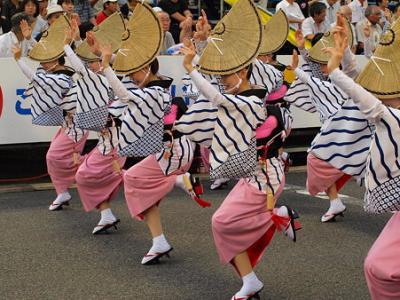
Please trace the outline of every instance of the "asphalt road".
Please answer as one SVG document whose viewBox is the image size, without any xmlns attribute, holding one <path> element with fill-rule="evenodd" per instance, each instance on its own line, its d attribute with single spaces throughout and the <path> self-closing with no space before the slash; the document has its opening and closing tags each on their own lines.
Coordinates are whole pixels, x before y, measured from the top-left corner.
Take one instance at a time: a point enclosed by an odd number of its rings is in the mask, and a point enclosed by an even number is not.
<svg viewBox="0 0 400 300">
<path fill-rule="evenodd" d="M 181 191 L 175 190 L 161 204 L 162 219 L 165 226 L 165 234 L 174 248 L 170 259 L 164 259 L 161 264 L 153 266 L 141 266 L 140 261 L 151 245 L 149 233 L 144 223 L 129 218 L 122 191 L 113 203 L 113 210 L 121 220 L 118 232 L 92 237 L 91 232 L 99 217 L 97 213 L 84 213 L 76 191 L 73 188 L 71 206 L 59 212 L 50 212 L 46 209 L 54 196 L 54 190 L 0 193 L 0 299 L 229 299 L 241 287 L 241 282 L 229 265 L 221 267 L 214 246 L 211 231 L 211 216 L 221 203 L 229 190 L 207 191 L 207 199 L 212 200 L 212 209 L 202 209 L 189 199 Z M 276 235 L 255 272 L 266 285 L 261 295 L 262 299 L 369 299 L 363 272 L 363 260 L 390 215 L 375 216 L 364 213 L 362 209 L 362 189 L 351 183 L 342 191 L 347 207 L 346 215 L 335 223 L 320 224 L 320 216 L 328 207 L 328 200 L 311 197 L 305 192 L 305 173 L 290 173 L 287 179 L 287 188 L 278 202 L 288 204 L 300 212 L 303 228 L 298 234 L 298 242 L 294 243 L 280 234 Z"/>
</svg>

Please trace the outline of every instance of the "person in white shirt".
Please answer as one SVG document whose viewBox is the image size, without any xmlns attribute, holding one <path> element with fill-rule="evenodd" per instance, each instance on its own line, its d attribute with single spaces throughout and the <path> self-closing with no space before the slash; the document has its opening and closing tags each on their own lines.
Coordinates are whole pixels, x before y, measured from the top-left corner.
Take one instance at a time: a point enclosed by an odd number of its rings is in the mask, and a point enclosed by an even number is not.
<svg viewBox="0 0 400 300">
<path fill-rule="evenodd" d="M 7 33 L 0 36 L 0 57 L 13 57 L 12 47 L 16 45 L 20 47 L 22 52 L 22 56 L 27 56 L 29 51 L 33 46 L 36 42 L 32 37 L 32 29 L 30 25 L 32 21 L 25 13 L 19 13 L 14 15 L 11 19 L 11 31 Z"/>
<path fill-rule="evenodd" d="M 354 0 L 349 4 L 348 5 L 352 11 L 352 23 L 354 24 L 364 19 L 364 17 L 365 11 L 368 6 L 368 4 L 367 0 Z"/>
<path fill-rule="evenodd" d="M 327 8 L 327 12 L 326 19 L 327 23 L 330 25 L 336 22 L 336 15 L 339 10 L 340 6 L 340 1 L 338 0 L 322 0 L 321 2 L 325 4 Z"/>
<path fill-rule="evenodd" d="M 351 50 L 354 54 L 356 52 L 357 44 L 357 38 L 355 26 L 352 23 L 352 12 L 349 6 L 348 5 L 344 5 L 340 7 L 338 11 L 338 14 L 347 19 L 347 20 L 350 24 L 349 23 L 352 32 L 353 38 L 353 45 L 351 45 Z M 336 22 L 335 22 L 331 24 L 331 28 L 333 28 L 336 26 Z"/>
<path fill-rule="evenodd" d="M 368 6 L 365 12 L 365 19 L 361 21 L 356 24 L 356 32 L 358 44 L 359 52 L 362 54 L 367 54 L 367 56 L 373 52 L 375 48 L 379 43 L 380 36 L 383 32 L 381 27 L 379 23 L 381 16 L 381 11 L 378 6 L 372 5 L 373 6 Z M 366 48 L 368 48 L 368 53 L 365 53 Z M 364 34 L 367 32 L 368 37 Z M 365 45 L 368 44 L 368 47 Z"/>
<path fill-rule="evenodd" d="M 294 24 L 295 29 L 299 28 L 304 19 L 304 16 L 298 4 L 293 0 L 282 0 L 282 1 L 278 3 L 276 7 L 276 11 L 280 10 L 279 9 L 283 10 L 288 18 L 290 24 Z"/>
<path fill-rule="evenodd" d="M 303 23 L 301 29 L 304 37 L 309 40 L 312 40 L 316 33 L 324 33 L 329 31 L 330 27 L 326 20 L 326 4 L 319 2 L 314 2 L 309 6 L 310 17 L 306 18 Z"/>
</svg>

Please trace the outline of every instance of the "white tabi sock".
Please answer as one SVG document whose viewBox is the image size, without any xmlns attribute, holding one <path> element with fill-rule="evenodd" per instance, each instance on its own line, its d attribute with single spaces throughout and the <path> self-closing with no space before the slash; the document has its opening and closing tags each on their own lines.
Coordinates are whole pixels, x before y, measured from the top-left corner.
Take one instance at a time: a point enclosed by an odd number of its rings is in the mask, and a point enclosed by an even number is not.
<svg viewBox="0 0 400 300">
<path fill-rule="evenodd" d="M 337 198 L 330 201 L 330 207 L 328 211 L 328 213 L 335 213 L 343 211 L 345 208 L 345 206 L 340 199 L 341 198 Z"/>
<path fill-rule="evenodd" d="M 263 287 L 263 284 L 257 277 L 253 270 L 252 272 L 242 277 L 243 283 L 242 287 L 239 292 L 236 293 L 235 297 L 246 297 L 252 295 L 257 292 Z"/>
<path fill-rule="evenodd" d="M 116 221 L 116 217 L 113 214 L 110 208 L 108 208 L 101 211 L 101 219 L 99 223 L 101 225 L 112 223 Z"/>
<path fill-rule="evenodd" d="M 58 197 L 54 200 L 54 204 L 60 204 L 67 201 L 71 199 L 71 196 L 68 191 L 61 193 L 56 196 Z"/>
<path fill-rule="evenodd" d="M 149 252 L 151 253 L 162 252 L 168 251 L 171 247 L 170 245 L 163 234 L 160 234 L 162 235 L 153 238 L 153 244 Z"/>
</svg>

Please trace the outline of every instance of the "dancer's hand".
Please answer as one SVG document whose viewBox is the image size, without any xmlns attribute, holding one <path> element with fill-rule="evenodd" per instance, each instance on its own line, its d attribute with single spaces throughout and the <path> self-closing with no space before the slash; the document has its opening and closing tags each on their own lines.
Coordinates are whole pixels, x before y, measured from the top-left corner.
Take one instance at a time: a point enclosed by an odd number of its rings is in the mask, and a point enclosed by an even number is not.
<svg viewBox="0 0 400 300">
<path fill-rule="evenodd" d="M 194 68 L 193 67 L 192 62 L 196 54 L 195 48 L 192 42 L 191 41 L 187 41 L 185 44 L 185 45 L 180 51 L 184 56 L 183 65 L 187 72 L 190 73 L 192 72 Z"/>
<path fill-rule="evenodd" d="M 92 53 L 97 56 L 100 57 L 101 55 L 100 45 L 95 35 L 92 31 L 90 31 L 86 33 L 86 40 L 89 46 Z"/>
<path fill-rule="evenodd" d="M 111 44 L 104 44 L 106 45 L 101 45 L 100 47 L 102 59 L 102 65 L 104 69 L 108 67 L 109 67 L 112 55 L 112 48 Z"/>
<path fill-rule="evenodd" d="M 21 48 L 18 44 L 14 44 L 16 45 L 12 46 L 12 49 L 11 49 L 13 53 L 14 57 L 15 60 L 17 61 L 21 58 L 22 54 L 22 52 Z"/>
<path fill-rule="evenodd" d="M 294 70 L 298 67 L 299 63 L 299 57 L 297 52 L 294 48 L 293 51 L 292 58 L 291 69 Z"/>
<path fill-rule="evenodd" d="M 340 66 L 345 50 L 348 46 L 348 39 L 347 34 L 343 31 L 341 32 L 335 32 L 334 35 L 335 46 L 333 47 L 323 48 L 322 51 L 326 53 L 329 53 L 331 56 L 328 62 L 327 68 L 329 74 L 333 72 L 334 70 Z"/>
<path fill-rule="evenodd" d="M 297 47 L 301 50 L 305 48 L 305 41 L 302 31 L 299 29 L 297 29 L 295 33 L 295 38 Z"/>
<path fill-rule="evenodd" d="M 197 23 L 196 24 L 196 31 L 193 36 L 195 40 L 202 41 L 207 40 L 208 37 L 210 33 L 211 27 L 208 21 L 207 15 L 206 14 L 204 10 L 201 11 L 202 16 L 200 16 Z"/>
<path fill-rule="evenodd" d="M 78 41 L 81 39 L 80 36 L 80 32 L 78 24 L 77 18 L 72 18 L 71 20 L 71 24 L 72 36 L 73 40 Z"/>
</svg>

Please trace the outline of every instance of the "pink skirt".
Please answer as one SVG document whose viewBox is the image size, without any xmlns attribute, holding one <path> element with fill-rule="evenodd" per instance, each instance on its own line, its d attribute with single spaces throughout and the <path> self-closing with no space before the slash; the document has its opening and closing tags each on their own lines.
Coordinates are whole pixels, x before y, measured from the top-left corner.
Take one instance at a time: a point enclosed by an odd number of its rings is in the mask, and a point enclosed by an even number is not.
<svg viewBox="0 0 400 300">
<path fill-rule="evenodd" d="M 122 168 L 126 161 L 126 157 L 118 157 L 117 153 L 117 149 L 106 155 L 101 154 L 96 146 L 86 157 L 78 170 L 75 177 L 79 194 L 85 211 L 90 211 L 98 207 L 102 202 L 109 201 L 116 195 L 123 181 L 123 177 Z M 118 164 L 119 168 L 118 170 L 114 164 Z"/>
<path fill-rule="evenodd" d="M 174 187 L 177 175 L 183 174 L 189 170 L 191 162 L 182 167 L 171 174 L 167 176 L 165 175 L 159 165 L 159 164 L 154 155 L 151 155 L 126 171 L 124 178 L 125 197 L 131 216 L 142 221 L 144 216 L 141 214 L 153 206 L 158 204 Z"/>
<path fill-rule="evenodd" d="M 330 164 L 316 157 L 310 152 L 307 157 L 307 188 L 309 193 L 314 196 L 321 192 L 325 192 L 329 187 L 336 183 L 337 192 L 338 192 L 351 177 L 350 175 L 346 174 L 330 165 Z"/>
<path fill-rule="evenodd" d="M 396 212 L 390 219 L 373 245 L 370 250 L 364 264 L 364 271 L 372 300 L 396 300 L 400 299 L 400 236 L 399 232 L 400 226 L 400 212 Z"/>
<path fill-rule="evenodd" d="M 222 264 L 231 263 L 234 257 L 247 250 L 253 268 L 261 258 L 263 253 L 273 237 L 276 230 L 281 228 L 288 219 L 282 218 L 267 210 L 266 207 L 266 195 L 243 179 L 241 179 L 232 190 L 219 208 L 214 214 L 212 218 L 212 229 L 216 248 Z"/>
<path fill-rule="evenodd" d="M 59 194 L 65 192 L 74 183 L 76 172 L 84 157 L 80 155 L 83 149 L 88 136 L 88 132 L 76 143 L 72 140 L 64 133 L 64 129 L 60 128 L 57 133 L 53 138 L 46 156 L 47 168 L 53 184 L 58 195 Z"/>
<path fill-rule="evenodd" d="M 210 150 L 206 147 L 202 146 L 200 146 L 200 152 L 202 161 L 205 169 L 204 171 L 208 173 L 210 172 L 211 165 L 209 161 Z"/>
</svg>

